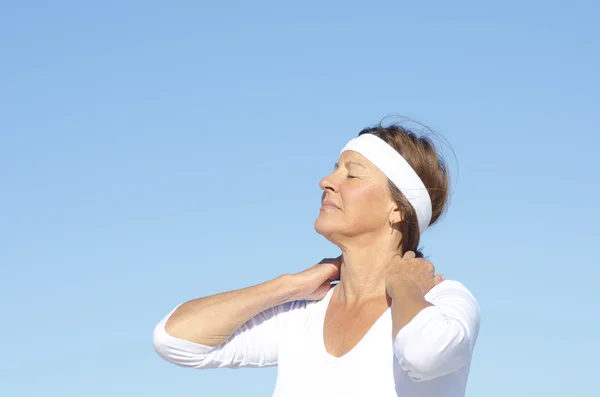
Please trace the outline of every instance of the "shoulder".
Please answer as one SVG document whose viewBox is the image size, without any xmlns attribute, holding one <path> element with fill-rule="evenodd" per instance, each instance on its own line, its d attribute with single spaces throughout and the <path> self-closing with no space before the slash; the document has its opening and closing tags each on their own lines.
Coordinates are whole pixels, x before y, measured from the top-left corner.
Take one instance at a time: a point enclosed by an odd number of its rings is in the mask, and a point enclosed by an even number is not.
<svg viewBox="0 0 600 397">
<path fill-rule="evenodd" d="M 305 315 L 318 305 L 319 301 L 314 301 L 298 300 L 285 303 L 275 307 L 275 309 L 277 316 L 290 318 L 291 317 L 301 317 Z"/>
<path fill-rule="evenodd" d="M 454 280 L 445 280 L 433 288 L 425 295 L 425 299 L 435 305 L 444 304 L 466 307 L 473 314 L 479 315 L 480 309 L 479 305 L 476 299 L 469 289 L 461 282 Z"/>
<path fill-rule="evenodd" d="M 326 300 L 312 301 L 300 300 L 302 301 L 297 301 L 289 302 L 279 306 L 276 310 L 278 319 L 281 325 L 295 327 L 304 327 L 312 319 L 314 319 L 320 315 L 324 311 Z"/>
<path fill-rule="evenodd" d="M 467 295 L 475 299 L 473 295 L 469 289 L 462 283 L 458 281 L 454 280 L 444 280 L 439 284 L 434 287 L 426 294 L 426 298 L 439 296 L 440 295 L 456 294 L 461 295 Z"/>
</svg>

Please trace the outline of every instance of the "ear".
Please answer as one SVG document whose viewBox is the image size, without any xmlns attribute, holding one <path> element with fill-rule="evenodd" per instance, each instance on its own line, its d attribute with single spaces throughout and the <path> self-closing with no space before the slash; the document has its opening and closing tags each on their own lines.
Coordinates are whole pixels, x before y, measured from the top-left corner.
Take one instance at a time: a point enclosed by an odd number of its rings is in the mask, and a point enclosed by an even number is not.
<svg viewBox="0 0 600 397">
<path fill-rule="evenodd" d="M 403 215 L 401 211 L 400 212 L 400 207 L 394 202 L 390 211 L 389 216 L 389 221 L 390 225 L 394 225 L 398 224 L 403 221 Z"/>
</svg>

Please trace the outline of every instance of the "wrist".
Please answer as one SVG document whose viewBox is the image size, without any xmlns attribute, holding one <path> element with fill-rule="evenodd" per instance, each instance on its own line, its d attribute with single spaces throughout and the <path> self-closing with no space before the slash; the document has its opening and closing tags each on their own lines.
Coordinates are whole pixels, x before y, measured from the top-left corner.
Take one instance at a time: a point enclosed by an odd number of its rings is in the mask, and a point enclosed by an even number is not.
<svg viewBox="0 0 600 397">
<path fill-rule="evenodd" d="M 396 279 L 391 281 L 387 282 L 387 292 L 389 296 L 393 299 L 412 300 L 423 300 L 424 296 L 423 292 L 420 286 L 415 282 L 411 280 L 405 279 Z"/>
<path fill-rule="evenodd" d="M 301 291 L 301 287 L 296 278 L 294 274 L 284 274 L 272 280 L 278 284 L 278 289 L 280 292 L 281 299 L 280 300 L 280 304 L 291 302 L 297 300 L 299 295 Z"/>
</svg>

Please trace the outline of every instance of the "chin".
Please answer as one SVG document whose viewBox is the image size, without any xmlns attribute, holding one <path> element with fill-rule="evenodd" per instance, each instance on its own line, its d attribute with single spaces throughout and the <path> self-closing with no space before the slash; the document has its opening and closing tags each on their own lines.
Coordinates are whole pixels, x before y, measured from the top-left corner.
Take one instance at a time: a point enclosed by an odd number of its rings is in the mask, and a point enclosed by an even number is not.
<svg viewBox="0 0 600 397">
<path fill-rule="evenodd" d="M 331 238 L 340 231 L 340 227 L 336 223 L 321 216 L 318 216 L 314 223 L 314 228 L 316 232 L 324 237 L 330 241 L 333 242 Z"/>
</svg>

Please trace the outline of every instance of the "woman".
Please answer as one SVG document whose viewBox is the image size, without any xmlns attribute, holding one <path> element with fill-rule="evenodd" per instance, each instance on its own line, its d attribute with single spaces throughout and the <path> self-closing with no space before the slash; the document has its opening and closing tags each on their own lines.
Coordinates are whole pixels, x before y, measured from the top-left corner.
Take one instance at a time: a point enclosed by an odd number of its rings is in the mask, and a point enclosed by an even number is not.
<svg viewBox="0 0 600 397">
<path fill-rule="evenodd" d="M 344 147 L 334 171 L 320 182 L 323 193 L 320 213 L 315 222 L 315 230 L 340 248 L 342 255 L 338 258 L 324 261 L 300 273 L 285 275 L 255 286 L 190 301 L 179 306 L 156 326 L 153 340 L 155 349 L 160 356 L 177 365 L 196 368 L 279 366 L 274 396 L 346 397 L 351 396 L 453 397 L 464 396 L 471 358 L 479 330 L 480 314 L 477 302 L 463 285 L 434 274 L 434 266 L 425 260 L 417 249 L 421 235 L 426 228 L 438 220 L 446 205 L 449 181 L 447 167 L 439 157 L 430 141 L 398 126 L 377 127 L 364 130 Z"/>
</svg>

